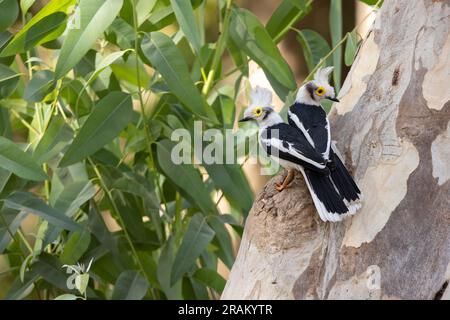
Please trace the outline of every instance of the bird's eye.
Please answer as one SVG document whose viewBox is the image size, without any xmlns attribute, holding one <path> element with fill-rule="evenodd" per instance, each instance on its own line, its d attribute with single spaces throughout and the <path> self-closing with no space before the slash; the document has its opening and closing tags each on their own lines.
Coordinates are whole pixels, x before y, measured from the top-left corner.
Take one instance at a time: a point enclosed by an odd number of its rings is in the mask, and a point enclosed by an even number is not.
<svg viewBox="0 0 450 320">
<path fill-rule="evenodd" d="M 259 117 L 262 113 L 262 108 L 260 107 L 258 107 L 253 110 L 255 116 Z"/>
<path fill-rule="evenodd" d="M 318 96 L 323 96 L 325 93 L 325 89 L 321 86 L 317 88 L 316 91 L 315 91 Z"/>
</svg>

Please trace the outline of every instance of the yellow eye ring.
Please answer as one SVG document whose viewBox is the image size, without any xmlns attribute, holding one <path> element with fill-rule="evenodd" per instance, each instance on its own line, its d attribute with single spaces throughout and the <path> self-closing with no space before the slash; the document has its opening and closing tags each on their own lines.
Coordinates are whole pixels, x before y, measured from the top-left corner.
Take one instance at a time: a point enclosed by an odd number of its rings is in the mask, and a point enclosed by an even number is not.
<svg viewBox="0 0 450 320">
<path fill-rule="evenodd" d="M 262 109 L 261 107 L 257 107 L 253 109 L 253 114 L 258 117 L 262 114 Z"/>
<path fill-rule="evenodd" d="M 320 86 L 316 89 L 315 93 L 319 96 L 320 96 L 320 97 L 324 95 L 326 91 L 324 87 Z"/>
</svg>

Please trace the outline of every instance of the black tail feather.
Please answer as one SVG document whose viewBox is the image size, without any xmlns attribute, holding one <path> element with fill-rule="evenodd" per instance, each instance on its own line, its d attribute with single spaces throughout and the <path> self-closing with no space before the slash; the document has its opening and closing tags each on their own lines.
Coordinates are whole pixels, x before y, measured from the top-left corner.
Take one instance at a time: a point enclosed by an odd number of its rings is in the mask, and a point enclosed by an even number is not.
<svg viewBox="0 0 450 320">
<path fill-rule="evenodd" d="M 314 192 L 315 196 L 322 202 L 326 210 L 331 214 L 345 214 L 349 212 L 349 210 L 345 204 L 342 197 L 338 193 L 335 188 L 329 176 L 324 176 L 310 170 L 305 170 L 305 175 L 311 187 L 311 192 Z"/>
<path fill-rule="evenodd" d="M 336 187 L 345 200 L 349 202 L 359 200 L 361 192 L 354 180 L 337 154 L 332 150 L 330 150 L 330 157 L 334 164 L 334 168 L 330 170 L 331 172 L 331 177 Z"/>
</svg>

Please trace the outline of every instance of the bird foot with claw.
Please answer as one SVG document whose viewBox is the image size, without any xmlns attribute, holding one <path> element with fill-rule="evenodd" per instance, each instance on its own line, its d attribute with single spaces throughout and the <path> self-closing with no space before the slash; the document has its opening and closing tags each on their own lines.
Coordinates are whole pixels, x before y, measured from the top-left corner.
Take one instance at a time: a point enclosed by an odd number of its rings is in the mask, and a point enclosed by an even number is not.
<svg viewBox="0 0 450 320">
<path fill-rule="evenodd" d="M 280 184 L 276 183 L 275 185 L 275 189 L 279 192 L 284 191 L 282 190 L 287 189 L 291 187 L 292 183 L 290 183 L 287 185 Z"/>
</svg>

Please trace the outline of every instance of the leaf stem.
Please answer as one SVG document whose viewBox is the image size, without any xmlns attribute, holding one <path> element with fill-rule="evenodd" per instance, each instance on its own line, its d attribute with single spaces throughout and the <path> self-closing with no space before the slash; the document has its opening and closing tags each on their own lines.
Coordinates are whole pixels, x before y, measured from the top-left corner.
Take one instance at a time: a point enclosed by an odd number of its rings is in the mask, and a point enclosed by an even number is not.
<svg viewBox="0 0 450 320">
<path fill-rule="evenodd" d="M 33 250 L 31 246 L 28 242 L 25 236 L 21 230 L 19 226 L 17 233 L 19 236 L 19 237 L 25 245 L 29 253 L 29 254 L 33 254 Z"/>
<path fill-rule="evenodd" d="M 134 48 L 136 56 L 136 71 L 138 87 L 138 92 L 141 111 L 142 115 L 142 119 L 144 123 L 144 128 L 146 139 L 149 156 L 150 162 L 150 168 L 155 169 L 155 163 L 154 161 L 151 147 L 153 142 L 150 135 L 150 131 L 147 117 L 145 113 L 145 106 L 142 93 L 142 87 L 140 81 L 140 69 L 138 55 L 138 34 L 139 36 L 136 8 L 136 0 L 133 0 L 133 28 L 135 36 L 135 44 Z M 157 170 L 154 170 L 155 173 L 154 182 L 159 192 L 164 206 L 164 210 L 167 215 L 167 205 L 160 185 L 158 179 L 159 176 Z"/>
<path fill-rule="evenodd" d="M 136 10 L 136 0 L 133 0 L 133 28 L 135 37 L 134 48 L 135 53 L 136 57 L 135 62 L 137 82 L 138 89 L 138 93 L 140 105 L 145 130 L 147 139 L 149 144 L 151 141 L 149 135 L 148 129 L 148 125 L 146 117 L 143 97 L 142 90 L 142 88 L 140 76 L 140 70 L 138 54 L 138 34 L 139 36 L 138 29 L 138 24 Z"/>
<path fill-rule="evenodd" d="M 291 20 L 287 25 L 278 35 L 273 38 L 273 41 L 277 44 L 286 33 L 289 29 L 292 29 L 292 25 L 297 22 L 297 20 L 303 15 L 301 14 L 306 14 L 309 12 L 301 10 L 291 19 Z M 313 0 L 309 0 L 306 4 L 305 7 L 309 7 L 312 4 Z"/>
<path fill-rule="evenodd" d="M 14 238 L 16 237 L 15 236 L 5 218 L 1 213 L 0 215 L 0 219 L 1 217 L 2 222 L 4 225 L 12 240 L 13 239 L 18 240 Z M 25 242 L 24 239 L 25 238 L 19 237 L 21 241 L 24 241 L 25 246 L 26 246 L 28 250 L 30 247 L 26 240 Z M 24 253 L 20 251 L 20 253 L 25 260 L 26 258 L 26 257 Z M 18 230 L 20 231 L 20 227 Z M 21 235 L 23 236 L 23 234 Z"/>
<path fill-rule="evenodd" d="M 221 58 L 225 48 L 226 43 L 228 36 L 229 25 L 231 16 L 231 12 L 233 0 L 227 0 L 226 4 L 224 20 L 221 27 L 221 32 L 218 40 L 216 46 L 210 70 L 209 70 L 207 78 L 204 85 L 202 89 L 202 94 L 207 96 L 212 86 L 215 74 L 216 74 Z"/>
<path fill-rule="evenodd" d="M 109 201 L 115 214 L 118 218 L 121 226 L 123 230 L 128 243 L 131 249 L 133 255 L 140 270 L 145 277 L 149 280 L 148 276 L 146 273 L 142 263 L 138 255 L 135 247 L 133 243 L 130 235 L 121 216 L 117 206 L 112 195 L 110 191 L 107 187 L 105 182 L 98 168 L 89 156 L 87 159 L 91 165 L 99 181 L 100 185 Z"/>
<path fill-rule="evenodd" d="M 23 119 L 17 111 L 13 109 L 10 109 L 11 113 L 17 118 L 18 118 L 21 123 L 28 129 L 31 131 L 33 131 L 36 135 L 40 135 L 39 131 L 36 129 L 24 119 Z"/>
<path fill-rule="evenodd" d="M 303 82 L 304 83 L 310 80 L 311 80 L 315 73 L 332 54 L 347 40 L 349 34 L 353 32 L 359 28 L 365 21 L 369 17 L 371 16 L 374 11 L 371 11 L 349 32 L 344 36 L 328 54 L 322 58 L 321 58 L 319 62 L 315 67 L 305 79 Z M 374 7 L 378 8 L 379 4 L 383 1 L 382 0 L 378 0 Z M 297 32 L 297 33 L 301 31 L 297 29 L 292 27 L 291 29 Z"/>
</svg>

